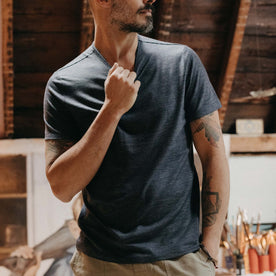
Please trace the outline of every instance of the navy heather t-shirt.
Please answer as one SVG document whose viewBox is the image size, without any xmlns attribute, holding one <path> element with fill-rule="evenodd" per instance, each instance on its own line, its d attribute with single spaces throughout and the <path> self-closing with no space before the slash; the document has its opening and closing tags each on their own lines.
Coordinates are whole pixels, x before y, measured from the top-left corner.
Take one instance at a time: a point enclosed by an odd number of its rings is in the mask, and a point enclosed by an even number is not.
<svg viewBox="0 0 276 276">
<path fill-rule="evenodd" d="M 89 256 L 108 261 L 120 263 L 142 263 L 173 258 L 195 251 L 199 248 L 199 185 L 193 161 L 192 142 L 190 127 L 190 122 L 208 114 L 220 108 L 220 103 L 210 83 L 205 70 L 198 57 L 191 49 L 183 45 L 161 42 L 138 35 L 139 41 L 136 53 L 135 70 L 141 85 L 135 104 L 120 120 L 110 146 L 96 175 L 83 191 L 84 203 L 79 219 L 81 234 L 77 242 L 77 248 Z M 45 139 L 66 139 L 77 141 L 83 136 L 97 115 L 103 104 L 105 96 L 104 85 L 110 66 L 93 44 L 77 58 L 53 74 L 47 85 L 44 100 L 44 116 L 46 127 Z"/>
</svg>

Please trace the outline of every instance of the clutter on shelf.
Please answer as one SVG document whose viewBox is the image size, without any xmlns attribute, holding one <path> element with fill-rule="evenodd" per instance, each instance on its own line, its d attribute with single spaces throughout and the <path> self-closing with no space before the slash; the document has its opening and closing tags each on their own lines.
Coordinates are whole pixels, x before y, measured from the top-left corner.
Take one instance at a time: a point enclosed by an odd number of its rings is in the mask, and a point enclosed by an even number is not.
<svg viewBox="0 0 276 276">
<path fill-rule="evenodd" d="M 254 219 L 249 222 L 246 210 L 239 210 L 236 219 L 233 218 L 231 228 L 227 222 L 225 222 L 221 240 L 221 244 L 219 260 L 219 264 L 220 270 L 230 274 L 228 275 L 245 275 L 249 273 L 256 274 L 261 274 L 269 271 L 276 274 L 276 232 L 272 225 L 272 229 L 260 230 L 261 222 L 260 224 L 261 219 L 260 214 L 258 215 L 257 222 L 253 225 Z"/>
</svg>

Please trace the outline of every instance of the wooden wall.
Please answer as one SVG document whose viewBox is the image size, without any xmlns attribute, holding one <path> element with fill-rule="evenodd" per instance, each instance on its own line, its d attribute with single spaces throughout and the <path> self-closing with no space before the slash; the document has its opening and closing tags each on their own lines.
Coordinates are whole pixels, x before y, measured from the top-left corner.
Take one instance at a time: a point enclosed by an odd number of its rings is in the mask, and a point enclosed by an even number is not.
<svg viewBox="0 0 276 276">
<path fill-rule="evenodd" d="M 14 110 L 15 138 L 22 137 L 43 137 L 44 131 L 44 127 L 42 117 L 42 110 L 43 96 L 46 83 L 50 75 L 57 69 L 65 64 L 78 55 L 80 44 L 81 1 L 71 0 L 63 0 L 53 1 L 37 0 L 33 1 L 25 0 L 14 0 L 14 64 L 15 68 L 14 91 Z"/>
<path fill-rule="evenodd" d="M 14 5 L 14 42 L 15 86 L 15 137 L 43 137 L 42 103 L 44 90 L 47 80 L 53 71 L 54 71 L 79 54 L 81 23 L 81 0 L 67 0 L 49 1 L 37 0 L 33 1 L 23 0 L 15 0 Z M 217 88 L 227 45 L 226 41 L 231 27 L 230 24 L 236 0 L 158 0 L 156 4 L 157 10 L 155 21 L 156 30 L 150 36 L 164 40 L 186 44 L 197 52 L 205 65 L 212 83 Z M 276 85 L 275 47 L 276 24 L 274 19 L 276 12 L 276 0 L 252 0 L 252 6 L 250 12 L 241 54 L 230 100 L 248 95 L 249 91 L 258 89 L 262 82 L 262 88 L 270 88 Z M 248 103 L 244 104 L 230 103 L 223 129 L 225 133 L 235 131 L 235 118 L 265 118 L 266 132 L 276 132 L 275 115 L 275 100 L 273 98 L 268 102 L 256 104 Z M 172 16 L 170 22 L 164 25 L 164 16 L 169 12 Z M 166 36 L 160 35 L 160 31 L 165 30 Z"/>
<path fill-rule="evenodd" d="M 166 39 L 168 41 L 175 42 L 187 45 L 196 51 L 206 68 L 213 85 L 217 87 L 225 49 L 225 44 L 228 34 L 230 28 L 229 24 L 233 11 L 233 5 L 236 0 L 229 0 L 225 1 L 221 0 L 173 0 L 172 17 L 172 21 L 170 27 L 163 26 L 159 26 L 169 32 L 169 34 Z M 158 20 L 162 23 L 163 19 L 161 15 L 166 14 L 167 7 L 166 3 L 171 0 L 160 1 L 161 9 Z M 156 36 L 163 39 L 163 38 L 158 31 Z"/>
<path fill-rule="evenodd" d="M 252 0 L 251 6 L 239 61 L 233 85 L 233 87 L 223 130 L 226 132 L 235 133 L 235 120 L 238 118 L 260 118 L 264 119 L 265 125 L 265 133 L 271 133 L 276 132 L 276 98 L 272 97 L 266 101 L 248 101 L 244 103 L 235 103 L 233 99 L 249 96 L 249 92 L 261 89 L 268 89 L 276 86 L 276 22 L 275 18 L 276 12 L 276 0 Z"/>
</svg>

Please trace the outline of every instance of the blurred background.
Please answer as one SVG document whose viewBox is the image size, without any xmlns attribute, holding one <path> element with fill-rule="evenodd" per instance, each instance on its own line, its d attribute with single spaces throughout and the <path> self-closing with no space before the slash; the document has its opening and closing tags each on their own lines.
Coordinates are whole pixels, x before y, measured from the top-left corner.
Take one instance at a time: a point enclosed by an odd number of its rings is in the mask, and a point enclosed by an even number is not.
<svg viewBox="0 0 276 276">
<path fill-rule="evenodd" d="M 276 217 L 276 45 L 276 0 L 157 0 L 155 4 L 154 31 L 148 36 L 165 41 L 186 44 L 197 52 L 207 70 L 210 79 L 222 103 L 219 113 L 229 159 L 231 178 L 231 191 L 228 218 L 229 229 L 226 240 L 234 237 L 236 244 L 238 239 L 237 226 L 242 225 L 243 243 L 242 253 L 247 253 L 245 246 L 251 238 L 246 236 L 245 227 L 239 220 L 241 215 L 248 228 L 249 234 L 255 235 L 259 226 L 259 233 L 275 229 Z M 0 0 L 1 13 L 0 18 L 0 207 L 0 259 L 5 258 L 20 245 L 34 246 L 54 232 L 67 220 L 73 218 L 71 207 L 72 203 L 64 204 L 55 199 L 51 192 L 44 173 L 44 145 L 43 98 L 45 86 L 52 73 L 73 59 L 92 43 L 94 33 L 93 18 L 86 0 L 60 0 L 56 1 L 40 0 Z M 44 275 L 41 269 L 38 275 Z"/>
</svg>

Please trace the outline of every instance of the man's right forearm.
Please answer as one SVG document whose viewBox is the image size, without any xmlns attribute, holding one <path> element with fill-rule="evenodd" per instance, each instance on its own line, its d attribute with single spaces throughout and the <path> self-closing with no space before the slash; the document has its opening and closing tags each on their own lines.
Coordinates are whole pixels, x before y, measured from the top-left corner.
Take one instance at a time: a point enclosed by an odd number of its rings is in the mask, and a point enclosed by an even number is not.
<svg viewBox="0 0 276 276">
<path fill-rule="evenodd" d="M 71 200 L 73 196 L 83 189 L 92 180 L 99 168 L 103 160 L 112 139 L 121 116 L 113 110 L 108 105 L 104 105 L 98 115 L 85 134 L 78 142 L 56 159 L 46 171 L 47 177 L 50 183 L 52 190 L 56 197 L 62 201 L 67 202 Z"/>
</svg>

